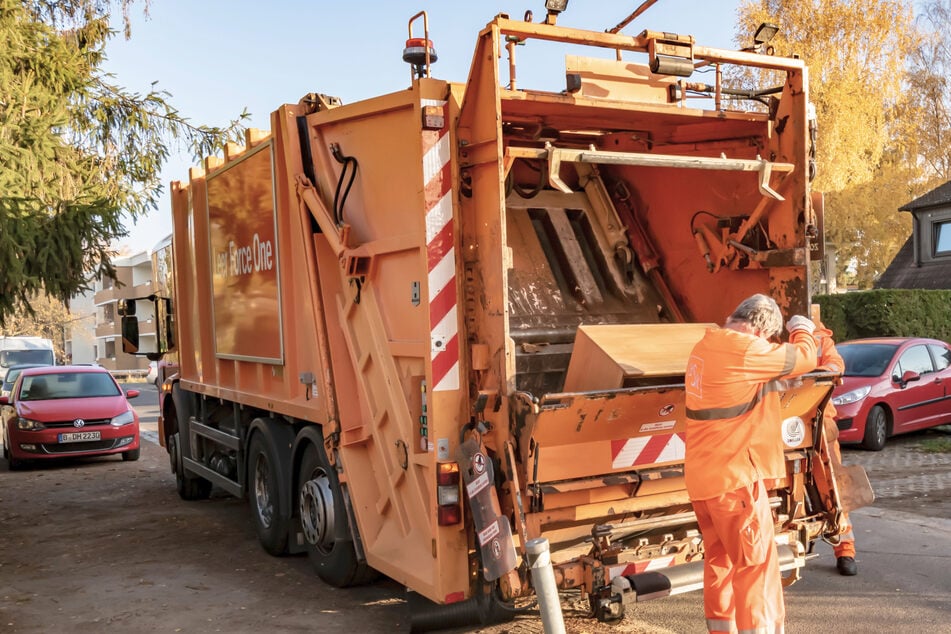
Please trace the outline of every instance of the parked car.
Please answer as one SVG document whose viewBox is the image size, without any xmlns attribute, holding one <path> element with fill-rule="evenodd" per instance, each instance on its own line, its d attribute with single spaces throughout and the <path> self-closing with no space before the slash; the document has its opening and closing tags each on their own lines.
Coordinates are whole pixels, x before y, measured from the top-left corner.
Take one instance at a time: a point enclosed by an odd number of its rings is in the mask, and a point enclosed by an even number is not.
<svg viewBox="0 0 951 634">
<path fill-rule="evenodd" d="M 869 338 L 844 342 L 835 346 L 845 361 L 844 382 L 834 390 L 832 401 L 836 408 L 840 443 L 860 443 L 866 450 L 881 451 L 888 437 L 925 428 L 951 423 L 951 347 L 945 342 L 924 338 Z"/>
<path fill-rule="evenodd" d="M 22 364 L 14 365 L 8 368 L 7 373 L 4 377 L 2 383 L 2 388 L 0 388 L 0 396 L 9 396 L 11 392 L 14 383 L 22 370 L 27 368 L 48 366 L 51 364 L 39 363 L 31 363 L 27 364 Z"/>
<path fill-rule="evenodd" d="M 10 396 L 0 396 L 0 422 L 2 426 L 3 452 L 11 470 L 21 468 L 29 461 L 55 459 L 63 457 L 120 454 L 125 461 L 139 460 L 140 452 L 139 418 L 127 400 L 139 396 L 138 390 L 124 391 L 106 369 L 93 366 L 50 366 L 24 369 L 14 384 Z"/>
<path fill-rule="evenodd" d="M 146 377 L 146 382 L 154 384 L 158 387 L 158 361 L 151 361 L 149 364 L 149 368 Z"/>
</svg>

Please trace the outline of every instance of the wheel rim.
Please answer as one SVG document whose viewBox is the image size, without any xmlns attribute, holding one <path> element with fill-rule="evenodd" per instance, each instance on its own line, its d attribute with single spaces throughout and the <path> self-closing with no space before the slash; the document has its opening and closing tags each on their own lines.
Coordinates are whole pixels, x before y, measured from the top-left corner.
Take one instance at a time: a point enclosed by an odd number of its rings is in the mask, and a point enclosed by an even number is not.
<svg viewBox="0 0 951 634">
<path fill-rule="evenodd" d="M 885 444 L 886 436 L 886 426 L 884 414 L 881 410 L 878 410 L 875 417 L 874 422 L 875 441 L 879 445 Z"/>
<path fill-rule="evenodd" d="M 255 464 L 254 477 L 254 486 L 255 504 L 259 520 L 262 526 L 269 529 L 274 517 L 274 510 L 269 491 L 269 483 L 270 479 L 269 466 L 263 456 L 259 456 Z"/>
<path fill-rule="evenodd" d="M 313 474 L 312 478 L 302 485 L 300 495 L 300 513 L 302 530 L 308 543 L 324 552 L 331 550 L 334 542 L 333 535 L 334 519 L 334 503 L 330 480 L 321 470 Z"/>
</svg>

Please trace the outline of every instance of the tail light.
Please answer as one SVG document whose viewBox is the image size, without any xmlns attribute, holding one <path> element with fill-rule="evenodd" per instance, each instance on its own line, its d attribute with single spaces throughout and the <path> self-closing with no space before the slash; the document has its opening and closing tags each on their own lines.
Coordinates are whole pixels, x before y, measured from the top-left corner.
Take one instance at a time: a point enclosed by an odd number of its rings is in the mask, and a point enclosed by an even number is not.
<svg viewBox="0 0 951 634">
<path fill-rule="evenodd" d="M 462 520 L 462 513 L 460 497 L 460 473 L 458 464 L 454 462 L 437 463 L 437 489 L 438 525 L 445 526 L 459 524 Z"/>
</svg>

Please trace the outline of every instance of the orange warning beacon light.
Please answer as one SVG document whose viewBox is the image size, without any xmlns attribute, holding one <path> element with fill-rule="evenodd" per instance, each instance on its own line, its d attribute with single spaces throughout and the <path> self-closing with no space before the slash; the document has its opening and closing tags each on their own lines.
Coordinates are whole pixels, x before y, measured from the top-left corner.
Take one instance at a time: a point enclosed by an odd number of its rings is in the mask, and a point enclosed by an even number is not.
<svg viewBox="0 0 951 634">
<path fill-rule="evenodd" d="M 412 66 L 412 78 L 430 77 L 430 64 L 437 62 L 437 56 L 433 43 L 429 38 L 428 23 L 428 16 L 424 10 L 410 18 L 408 25 L 409 38 L 406 42 L 402 56 L 403 60 Z M 424 29 L 424 38 L 413 37 L 412 25 L 419 17 L 423 17 Z"/>
</svg>

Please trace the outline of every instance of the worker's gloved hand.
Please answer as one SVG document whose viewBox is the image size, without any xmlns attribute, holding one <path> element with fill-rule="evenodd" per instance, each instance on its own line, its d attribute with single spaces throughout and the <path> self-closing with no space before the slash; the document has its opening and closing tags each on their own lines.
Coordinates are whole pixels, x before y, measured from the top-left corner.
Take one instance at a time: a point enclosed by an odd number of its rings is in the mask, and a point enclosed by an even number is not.
<svg viewBox="0 0 951 634">
<path fill-rule="evenodd" d="M 791 335 L 796 330 L 806 331 L 811 335 L 814 331 L 816 327 L 814 322 L 805 316 L 799 315 L 795 315 L 789 319 L 786 325 L 786 328 Z"/>
</svg>

